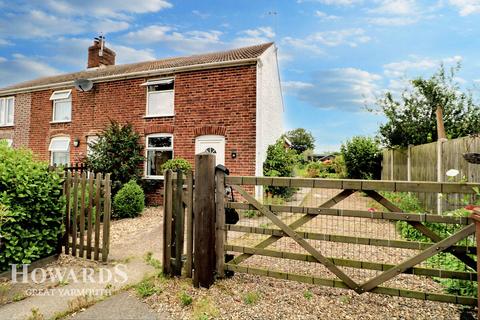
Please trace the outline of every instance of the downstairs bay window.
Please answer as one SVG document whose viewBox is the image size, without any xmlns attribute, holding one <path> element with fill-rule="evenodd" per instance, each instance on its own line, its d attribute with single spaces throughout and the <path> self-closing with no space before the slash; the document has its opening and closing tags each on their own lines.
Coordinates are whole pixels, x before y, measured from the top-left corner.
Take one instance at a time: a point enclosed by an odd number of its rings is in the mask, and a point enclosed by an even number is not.
<svg viewBox="0 0 480 320">
<path fill-rule="evenodd" d="M 50 161 L 52 165 L 68 165 L 70 161 L 70 138 L 65 136 L 66 137 L 56 137 L 51 139 L 49 147 L 50 155 Z"/>
<path fill-rule="evenodd" d="M 153 134 L 146 137 L 146 177 L 149 178 L 159 179 L 163 179 L 163 173 L 161 167 L 165 162 L 173 158 L 173 135 L 169 134 Z"/>
</svg>

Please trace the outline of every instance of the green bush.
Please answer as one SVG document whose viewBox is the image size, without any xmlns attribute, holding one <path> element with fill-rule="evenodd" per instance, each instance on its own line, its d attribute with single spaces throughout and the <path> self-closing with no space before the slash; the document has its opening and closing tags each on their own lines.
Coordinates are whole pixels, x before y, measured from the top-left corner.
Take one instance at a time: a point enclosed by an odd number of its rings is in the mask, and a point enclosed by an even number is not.
<svg viewBox="0 0 480 320">
<path fill-rule="evenodd" d="M 162 165 L 161 170 L 163 171 L 167 170 L 171 170 L 175 171 L 180 170 L 184 172 L 188 172 L 192 170 L 192 165 L 186 160 L 182 158 L 174 158 L 176 159 L 171 159 L 167 161 Z"/>
<path fill-rule="evenodd" d="M 374 139 L 367 137 L 356 136 L 341 146 L 341 153 L 344 159 L 346 168 L 347 177 L 353 179 L 379 179 L 381 175 L 381 162 L 382 156 L 380 148 Z"/>
<path fill-rule="evenodd" d="M 474 281 L 461 280 L 455 279 L 433 278 L 444 286 L 447 293 L 459 295 L 473 296 L 477 297 L 477 283 Z M 463 262 L 459 261 L 456 257 L 449 253 L 441 252 L 426 260 L 426 264 L 430 267 L 443 269 L 453 271 L 471 271 Z M 387 192 L 383 195 L 403 211 L 411 213 L 424 213 L 424 209 L 418 200 L 414 195 L 407 193 L 389 193 Z M 402 238 L 413 241 L 428 242 L 432 241 L 404 221 L 397 221 L 396 226 Z M 460 230 L 464 226 L 454 224 L 432 223 L 424 223 L 428 228 L 443 238 L 445 238 Z M 471 213 L 463 208 L 449 212 L 444 212 L 443 215 L 456 216 L 467 216 Z M 469 239 L 465 239 L 457 243 L 461 245 L 475 246 L 475 242 Z"/>
<path fill-rule="evenodd" d="M 114 197 L 113 206 L 113 211 L 112 216 L 116 218 L 131 218 L 136 217 L 144 210 L 145 196 L 143 190 L 134 180 L 131 180 L 122 187 Z"/>
<path fill-rule="evenodd" d="M 309 163 L 306 167 L 306 176 L 310 178 L 336 178 L 337 176 L 335 172 L 335 170 L 331 163 L 324 163 L 320 161 L 314 161 Z"/>
<path fill-rule="evenodd" d="M 86 160 L 87 167 L 94 172 L 111 173 L 112 187 L 112 194 L 116 194 L 122 185 L 133 179 L 139 181 L 142 174 L 141 166 L 144 160 L 142 153 L 143 148 L 140 142 L 140 135 L 136 132 L 131 124 L 121 125 L 116 122 L 112 121 L 110 125 L 99 136 L 98 141 L 94 144 L 90 145 L 91 151 Z"/>
<path fill-rule="evenodd" d="M 334 170 L 334 171 L 339 179 L 346 178 L 347 176 L 347 171 L 344 158 L 343 155 L 340 154 L 336 156 L 332 162 L 332 166 Z"/>
<path fill-rule="evenodd" d="M 62 232 L 62 214 L 65 202 L 62 192 L 62 179 L 57 172 L 48 170 L 48 164 L 34 160 L 33 155 L 28 151 L 9 148 L 6 143 L 0 142 L 0 270 L 6 270 L 10 264 L 17 264 L 28 263 L 51 254 L 55 251 L 58 239 Z"/>
<path fill-rule="evenodd" d="M 274 144 L 269 146 L 267 150 L 267 156 L 263 166 L 263 170 L 264 176 L 277 177 L 292 177 L 294 173 L 294 168 L 298 161 L 298 157 L 295 151 L 285 147 L 284 139 L 280 139 Z M 266 192 L 274 196 L 280 196 L 284 198 L 288 198 L 292 196 L 295 190 L 295 189 L 287 187 L 277 187 L 267 186 Z"/>
</svg>

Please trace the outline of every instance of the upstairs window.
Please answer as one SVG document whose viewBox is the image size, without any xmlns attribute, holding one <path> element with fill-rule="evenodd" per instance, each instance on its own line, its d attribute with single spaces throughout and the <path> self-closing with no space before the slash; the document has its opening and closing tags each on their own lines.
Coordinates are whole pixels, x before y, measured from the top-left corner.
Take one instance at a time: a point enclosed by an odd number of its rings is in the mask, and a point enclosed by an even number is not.
<svg viewBox="0 0 480 320">
<path fill-rule="evenodd" d="M 146 172 L 146 176 L 149 178 L 163 178 L 163 173 L 161 167 L 165 162 L 173 158 L 173 136 L 169 134 L 154 134 L 146 137 L 146 151 L 147 155 Z"/>
<path fill-rule="evenodd" d="M 51 165 L 68 165 L 70 161 L 70 154 L 69 156 L 70 148 L 70 137 L 56 137 L 51 139 L 49 147 L 49 150 L 51 154 Z"/>
<path fill-rule="evenodd" d="M 14 124 L 14 97 L 8 97 L 4 98 L 0 98 L 0 126 L 13 126 Z"/>
<path fill-rule="evenodd" d="M 60 91 L 54 91 L 49 100 L 53 101 L 53 115 L 52 122 L 67 122 L 71 121 L 71 113 L 72 105 L 71 94 L 71 90 L 64 90 Z"/>
<path fill-rule="evenodd" d="M 143 85 L 147 86 L 147 108 L 146 117 L 153 117 L 174 116 L 174 79 L 163 79 L 161 80 L 149 81 L 143 84 Z"/>
</svg>

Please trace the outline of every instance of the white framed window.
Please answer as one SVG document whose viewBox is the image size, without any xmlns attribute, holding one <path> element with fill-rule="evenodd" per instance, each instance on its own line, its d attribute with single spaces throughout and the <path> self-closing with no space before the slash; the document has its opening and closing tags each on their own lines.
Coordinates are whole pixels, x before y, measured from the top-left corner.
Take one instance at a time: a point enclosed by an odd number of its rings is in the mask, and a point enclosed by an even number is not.
<svg viewBox="0 0 480 320">
<path fill-rule="evenodd" d="M 52 122 L 70 122 L 71 120 L 72 107 L 71 92 L 73 90 L 64 90 L 60 91 L 56 91 L 51 94 L 50 100 L 53 101 L 53 111 Z"/>
<path fill-rule="evenodd" d="M 4 138 L 6 139 L 0 139 L 0 141 L 4 141 L 8 143 L 6 144 L 10 147 L 12 147 L 13 143 L 13 140 L 8 138 Z"/>
<path fill-rule="evenodd" d="M 171 79 L 151 80 L 141 85 L 147 86 L 147 102 L 146 117 L 155 117 L 174 116 L 174 79 L 170 78 Z"/>
<path fill-rule="evenodd" d="M 14 124 L 14 97 L 7 97 L 3 98 L 0 98 L 0 126 L 13 126 Z"/>
<path fill-rule="evenodd" d="M 70 138 L 66 136 L 60 137 L 55 137 L 50 140 L 49 150 L 51 154 L 51 159 L 50 161 L 52 165 L 68 165 L 70 161 Z"/>
<path fill-rule="evenodd" d="M 97 143 L 99 138 L 99 137 L 95 135 L 90 135 L 92 136 L 87 136 L 86 143 L 87 141 L 87 155 L 88 157 L 91 153 L 92 152 L 91 147 Z"/>
<path fill-rule="evenodd" d="M 146 163 L 145 167 L 146 171 L 146 177 L 149 178 L 163 179 L 163 173 L 161 167 L 165 162 L 173 158 L 173 134 L 153 134 L 146 137 Z"/>
</svg>

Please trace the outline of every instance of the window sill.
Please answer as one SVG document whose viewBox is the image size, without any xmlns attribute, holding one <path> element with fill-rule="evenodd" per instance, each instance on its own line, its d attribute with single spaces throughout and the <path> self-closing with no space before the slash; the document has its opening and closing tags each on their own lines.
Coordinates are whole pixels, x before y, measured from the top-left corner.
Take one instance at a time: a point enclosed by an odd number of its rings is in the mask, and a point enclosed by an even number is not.
<svg viewBox="0 0 480 320">
<path fill-rule="evenodd" d="M 142 179 L 147 180 L 164 180 L 164 176 L 146 176 L 142 177 Z"/>
<path fill-rule="evenodd" d="M 70 123 L 73 121 L 69 120 L 67 121 L 51 121 L 50 124 L 63 124 Z"/>
<path fill-rule="evenodd" d="M 173 117 L 176 115 L 174 114 L 170 114 L 168 115 L 147 115 L 143 117 L 144 119 L 155 118 L 169 117 Z"/>
<path fill-rule="evenodd" d="M 165 177 L 163 176 L 147 176 L 149 177 L 144 177 L 141 179 L 146 180 L 165 180 Z"/>
<path fill-rule="evenodd" d="M 14 124 L 7 124 L 3 125 L 0 125 L 0 128 L 5 128 L 14 127 Z"/>
</svg>

